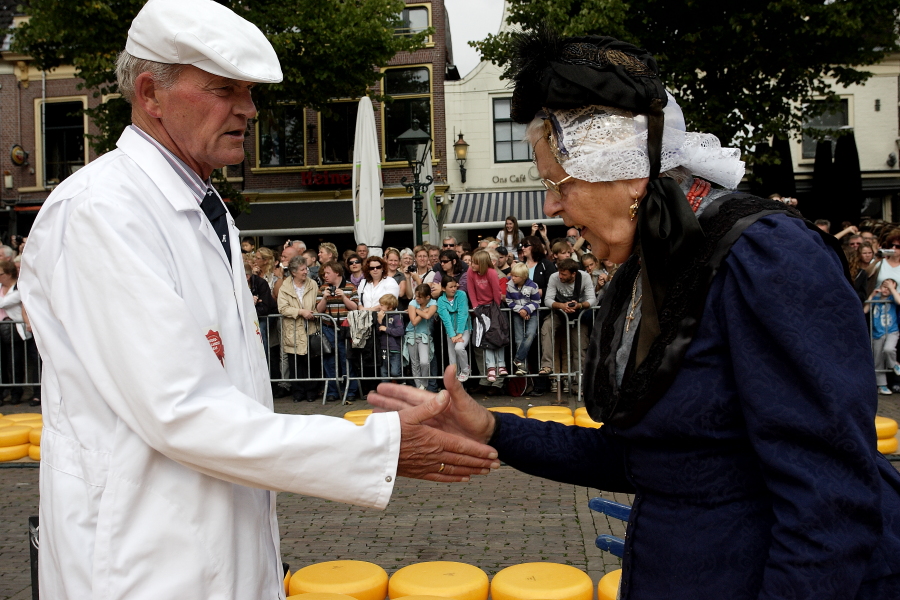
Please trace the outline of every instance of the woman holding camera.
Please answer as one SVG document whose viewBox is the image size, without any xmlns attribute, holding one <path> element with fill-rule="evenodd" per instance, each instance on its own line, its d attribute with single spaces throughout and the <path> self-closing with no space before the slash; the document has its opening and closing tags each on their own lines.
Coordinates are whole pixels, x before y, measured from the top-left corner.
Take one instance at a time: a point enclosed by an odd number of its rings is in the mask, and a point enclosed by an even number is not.
<svg viewBox="0 0 900 600">
<path fill-rule="evenodd" d="M 531 235 L 539 238 L 542 242 L 545 248 L 549 251 L 551 244 L 546 231 L 546 227 L 544 223 L 536 222 L 532 224 L 531 231 Z"/>
<path fill-rule="evenodd" d="M 423 283 L 429 283 L 433 276 L 431 275 L 433 272 L 429 260 L 428 249 L 423 245 L 414 247 L 415 265 L 408 267 L 404 273 L 407 282 L 406 293 L 407 300 L 413 300 L 413 292 L 415 288 Z"/>
</svg>

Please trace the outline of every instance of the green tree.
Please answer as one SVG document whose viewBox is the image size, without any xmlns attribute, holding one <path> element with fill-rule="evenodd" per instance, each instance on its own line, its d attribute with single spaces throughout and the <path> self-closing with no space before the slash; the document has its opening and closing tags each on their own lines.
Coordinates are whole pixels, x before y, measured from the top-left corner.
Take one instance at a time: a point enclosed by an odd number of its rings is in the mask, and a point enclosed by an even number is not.
<svg viewBox="0 0 900 600">
<path fill-rule="evenodd" d="M 746 0 L 734 3 L 711 0 L 684 0 L 680 2 L 654 0 L 509 0 L 508 25 L 526 30 L 547 23 L 566 36 L 591 34 L 610 35 L 647 49 L 657 57 L 663 81 L 682 106 L 689 129 L 716 134 L 723 143 L 746 148 L 773 135 L 800 135 L 805 119 L 836 105 L 837 97 L 829 84 L 829 79 L 843 86 L 865 82 L 872 74 L 859 68 L 876 63 L 897 49 L 899 2 L 895 0 Z M 508 62 L 510 33 L 502 32 L 472 44 L 482 53 L 482 57 L 503 66 Z M 831 103 L 811 102 L 822 97 Z"/>
<path fill-rule="evenodd" d="M 415 50 L 423 45 L 431 30 L 407 36 L 395 36 L 394 29 L 401 26 L 399 16 L 405 5 L 404 0 L 255 0 L 251 2 L 233 0 L 221 2 L 259 27 L 267 36 L 279 57 L 284 75 L 283 83 L 258 86 L 253 93 L 257 107 L 264 109 L 284 100 L 326 112 L 329 99 L 361 96 L 381 78 L 379 67 L 386 65 L 397 52 Z M 63 65 L 75 65 L 84 81 L 83 86 L 93 91 L 95 97 L 117 93 L 114 70 L 116 55 L 124 48 L 130 23 L 145 2 L 141 0 L 30 0 L 27 7 L 30 20 L 15 30 L 13 45 L 16 51 L 32 56 L 37 67 L 47 69 Z M 130 121 L 130 106 L 119 97 L 86 111 L 101 133 L 91 138 L 91 145 L 100 153 L 113 148 L 121 131 Z"/>
</svg>

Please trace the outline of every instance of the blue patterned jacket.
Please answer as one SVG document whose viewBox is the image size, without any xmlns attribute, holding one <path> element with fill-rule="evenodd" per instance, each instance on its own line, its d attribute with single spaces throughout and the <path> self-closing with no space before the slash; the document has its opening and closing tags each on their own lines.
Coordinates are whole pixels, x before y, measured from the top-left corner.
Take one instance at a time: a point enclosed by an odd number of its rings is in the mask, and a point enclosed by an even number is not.
<svg viewBox="0 0 900 600">
<path fill-rule="evenodd" d="M 503 461 L 525 472 L 567 483 L 635 494 L 623 561 L 622 600 L 893 599 L 900 598 L 900 474 L 876 449 L 874 420 L 877 398 L 871 347 L 859 302 L 832 251 L 798 219 L 777 215 L 764 217 L 743 232 L 713 282 L 698 329 L 672 386 L 637 424 L 627 429 L 607 426 L 594 430 L 497 414 L 501 425 L 492 442 Z"/>
</svg>

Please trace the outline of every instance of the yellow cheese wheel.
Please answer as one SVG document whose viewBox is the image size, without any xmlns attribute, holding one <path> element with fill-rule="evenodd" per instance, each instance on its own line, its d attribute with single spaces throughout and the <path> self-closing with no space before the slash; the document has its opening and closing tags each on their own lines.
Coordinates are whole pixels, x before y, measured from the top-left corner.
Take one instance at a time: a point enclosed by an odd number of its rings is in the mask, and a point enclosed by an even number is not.
<svg viewBox="0 0 900 600">
<path fill-rule="evenodd" d="M 876 416 L 875 421 L 876 434 L 878 439 L 885 439 L 894 437 L 898 431 L 898 423 L 894 420 L 886 417 Z"/>
<path fill-rule="evenodd" d="M 326 592 L 321 592 L 317 593 L 304 593 L 288 596 L 288 600 L 356 600 L 352 597 L 345 594 L 332 593 Z"/>
<path fill-rule="evenodd" d="M 487 410 L 494 412 L 501 413 L 514 414 L 521 417 L 525 416 L 524 412 L 521 408 L 515 407 L 501 406 L 503 407 L 489 407 Z"/>
<path fill-rule="evenodd" d="M 11 420 L 4 418 L 0 418 L 0 428 L 20 424 L 16 421 Z"/>
<path fill-rule="evenodd" d="M 32 460 L 40 461 L 40 446 L 31 444 L 33 445 L 29 445 L 28 455 Z"/>
<path fill-rule="evenodd" d="M 885 439 L 877 439 L 877 448 L 880 453 L 885 454 L 892 454 L 897 452 L 898 448 L 898 441 L 896 437 Z M 3 429 L 0 429 L 0 434 L 2 434 Z"/>
<path fill-rule="evenodd" d="M 575 418 L 570 414 L 544 413 L 536 413 L 538 414 L 528 416 L 530 418 L 542 421 L 551 421 L 561 423 L 565 425 L 575 425 Z"/>
<path fill-rule="evenodd" d="M 621 579 L 622 569 L 618 569 L 604 575 L 598 584 L 597 593 L 598 600 L 616 600 L 618 596 L 618 592 Z"/>
<path fill-rule="evenodd" d="M 352 417 L 344 417 L 344 419 L 349 421 L 353 423 L 358 426 L 364 425 L 368 416 L 354 416 Z"/>
<path fill-rule="evenodd" d="M 592 419 L 587 415 L 578 415 L 575 419 L 575 423 L 577 426 L 595 428 L 600 428 L 602 425 L 602 423 L 597 422 Z"/>
<path fill-rule="evenodd" d="M 42 432 L 42 425 L 31 428 L 29 436 L 29 442 L 33 445 L 39 446 L 41 442 Z"/>
<path fill-rule="evenodd" d="M 574 415 L 576 418 L 580 415 L 587 415 L 588 413 L 586 407 L 583 406 L 578 408 L 574 411 Z"/>
<path fill-rule="evenodd" d="M 491 583 L 491 596 L 493 600 L 592 600 L 594 588 L 591 578 L 584 572 L 572 566 L 553 563 L 542 562 L 540 563 L 526 563 L 508 567 L 497 573 Z"/>
<path fill-rule="evenodd" d="M 288 569 L 286 573 L 284 578 L 283 583 L 285 593 L 285 597 L 289 595 L 289 584 L 291 576 L 291 573 L 289 569 Z"/>
<path fill-rule="evenodd" d="M 24 458 L 28 456 L 31 445 L 28 443 L 18 445 L 5 447 L 0 447 L 0 462 L 12 461 Z"/>
<path fill-rule="evenodd" d="M 29 443 L 30 432 L 32 428 L 27 425 L 17 425 L 13 426 L 0 428 L 0 447 L 11 447 Z"/>
<path fill-rule="evenodd" d="M 17 413 L 15 414 L 6 415 L 2 418 L 18 422 L 37 420 L 40 421 L 42 420 L 42 413 Z"/>
<path fill-rule="evenodd" d="M 373 409 L 365 409 L 363 410 L 355 410 L 349 411 L 344 414 L 344 418 L 361 417 L 366 417 L 371 414 L 373 414 Z"/>
<path fill-rule="evenodd" d="M 568 407 L 562 406 L 536 406 L 528 409 L 527 416 L 530 418 L 537 414 L 551 413 L 560 414 L 566 414 L 572 417 L 572 411 Z"/>
<path fill-rule="evenodd" d="M 357 600 L 384 600 L 388 587 L 388 576 L 384 569 L 379 566 L 369 562 L 353 560 L 340 560 L 319 563 L 302 568 L 292 575 L 289 587 L 290 595 L 313 592 L 327 592 L 350 595 Z"/>
<path fill-rule="evenodd" d="M 414 564 L 402 568 L 392 575 L 389 582 L 389 597 L 393 599 L 416 595 L 433 595 L 456 600 L 487 600 L 489 587 L 488 575 L 479 568 L 465 563 L 446 561 L 433 561 Z"/>
</svg>

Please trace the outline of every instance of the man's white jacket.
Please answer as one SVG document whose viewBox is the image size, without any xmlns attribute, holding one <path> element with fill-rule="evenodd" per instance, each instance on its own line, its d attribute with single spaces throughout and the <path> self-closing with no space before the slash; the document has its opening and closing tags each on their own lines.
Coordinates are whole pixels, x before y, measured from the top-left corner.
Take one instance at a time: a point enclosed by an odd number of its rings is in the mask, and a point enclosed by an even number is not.
<svg viewBox="0 0 900 600">
<path fill-rule="evenodd" d="M 40 588 L 42 597 L 55 599 L 189 599 L 266 600 L 284 597 L 274 491 L 287 491 L 382 509 L 389 500 L 396 472 L 400 433 L 397 414 L 374 415 L 363 428 L 332 417 L 275 415 L 257 318 L 240 259 L 239 235 L 229 216 L 233 265 L 228 265 L 221 243 L 186 185 L 154 147 L 130 129 L 125 131 L 114 150 L 67 178 L 47 199 L 29 236 L 19 285 L 43 361 L 42 399 L 44 420 L 40 490 Z"/>
</svg>

